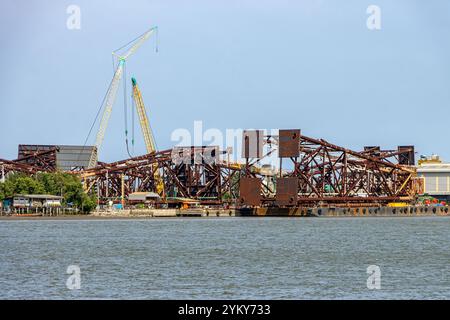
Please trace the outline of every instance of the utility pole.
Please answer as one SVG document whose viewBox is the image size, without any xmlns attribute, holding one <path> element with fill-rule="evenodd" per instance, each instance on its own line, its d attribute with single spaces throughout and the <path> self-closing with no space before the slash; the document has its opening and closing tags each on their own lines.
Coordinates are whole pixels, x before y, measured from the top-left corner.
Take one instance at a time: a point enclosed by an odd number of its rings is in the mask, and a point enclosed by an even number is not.
<svg viewBox="0 0 450 320">
<path fill-rule="evenodd" d="M 233 153 L 233 148 L 231 147 L 227 147 L 227 158 L 228 174 L 229 180 L 228 182 L 229 186 L 229 190 L 230 202 L 231 204 L 232 194 L 232 186 L 231 173 L 231 169 L 230 158 L 232 151 Z"/>
<path fill-rule="evenodd" d="M 124 209 L 125 203 L 124 194 L 125 190 L 124 179 L 124 174 L 122 174 L 121 177 L 121 201 L 122 209 Z"/>
</svg>

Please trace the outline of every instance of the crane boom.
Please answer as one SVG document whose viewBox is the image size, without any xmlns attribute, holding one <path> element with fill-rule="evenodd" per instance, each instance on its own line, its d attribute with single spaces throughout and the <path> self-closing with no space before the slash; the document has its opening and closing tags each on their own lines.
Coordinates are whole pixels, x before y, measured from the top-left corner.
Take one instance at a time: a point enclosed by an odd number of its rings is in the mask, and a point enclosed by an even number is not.
<svg viewBox="0 0 450 320">
<path fill-rule="evenodd" d="M 145 144 L 147 153 L 156 152 L 156 145 L 150 126 L 143 99 L 135 78 L 132 78 L 133 96 L 135 103 L 139 119 L 142 132 L 144 139 Z"/>
<path fill-rule="evenodd" d="M 139 37 L 135 43 L 127 52 L 122 58 L 126 60 L 127 59 L 153 34 L 157 29 L 157 27 L 154 27 L 149 30 L 140 37 Z"/>
<path fill-rule="evenodd" d="M 98 152 L 100 147 L 102 144 L 105 134 L 109 119 L 111 115 L 112 109 L 116 96 L 118 88 L 122 75 L 123 71 L 123 67 L 124 61 L 121 60 L 115 72 L 112 80 L 107 92 L 104 109 L 97 134 L 95 145 L 97 154 L 93 153 L 91 156 L 89 163 L 89 168 L 95 167 Z"/>
<path fill-rule="evenodd" d="M 125 54 L 121 56 L 114 52 L 112 54 L 119 57 L 119 62 L 114 74 L 113 78 L 107 91 L 102 107 L 104 109 L 97 134 L 95 145 L 95 152 L 92 153 L 90 158 L 88 167 L 91 168 L 96 166 L 97 157 L 100 148 L 103 142 L 106 130 L 112 110 L 116 97 L 120 81 L 122 77 L 125 63 L 128 58 L 157 30 L 157 27 L 153 27 L 142 35 L 136 39 L 132 41 L 134 43 L 128 50 Z M 127 46 L 127 45 L 115 51 L 118 51 L 123 48 Z"/>
<path fill-rule="evenodd" d="M 152 132 L 144 104 L 141 93 L 138 86 L 135 78 L 132 78 L 133 96 L 140 122 L 140 124 L 144 139 L 146 147 L 147 153 L 152 153 L 157 151 L 156 144 Z M 154 177 L 156 189 L 157 193 L 164 196 L 164 184 L 158 170 L 158 165 L 154 163 L 153 167 Z"/>
</svg>

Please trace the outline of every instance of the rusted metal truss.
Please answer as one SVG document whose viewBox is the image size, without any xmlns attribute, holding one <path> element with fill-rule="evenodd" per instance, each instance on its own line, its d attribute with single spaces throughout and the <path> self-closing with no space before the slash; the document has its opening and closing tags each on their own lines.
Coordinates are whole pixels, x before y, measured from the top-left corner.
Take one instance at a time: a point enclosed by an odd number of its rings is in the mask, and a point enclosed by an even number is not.
<svg viewBox="0 0 450 320">
<path fill-rule="evenodd" d="M 39 172 L 40 171 L 36 168 L 32 166 L 15 162 L 10 160 L 0 159 L 0 179 L 4 179 L 8 174 L 13 173 L 23 173 L 29 175 Z"/>
<path fill-rule="evenodd" d="M 211 203 L 220 204 L 227 193 L 229 194 L 228 199 L 237 198 L 237 188 L 231 184 L 238 184 L 238 169 L 230 167 L 220 161 L 218 147 L 192 147 L 176 148 L 144 155 L 113 163 L 101 164 L 94 168 L 78 171 L 77 174 L 82 178 L 87 191 L 95 191 L 102 203 L 108 200 L 118 201 L 123 195 L 126 199 L 131 192 L 148 191 L 156 192 L 155 171 L 157 169 L 164 182 L 164 195 L 166 199 L 177 198 L 186 198 L 198 200 L 202 203 Z"/>
<path fill-rule="evenodd" d="M 157 152 L 112 163 L 101 163 L 96 167 L 75 172 L 83 181 L 86 191 L 91 192 L 96 192 L 101 203 L 102 202 L 109 200 L 121 199 L 122 194 L 122 185 L 125 197 L 130 193 L 140 191 L 156 191 L 156 186 L 153 177 L 153 170 L 159 168 L 159 163 L 170 160 L 170 150 L 165 151 Z"/>
<path fill-rule="evenodd" d="M 27 165 L 32 166 L 40 171 L 52 172 L 56 170 L 56 162 L 58 147 L 51 146 L 46 150 L 34 149 L 30 148 L 28 151 L 25 145 L 21 145 L 19 149 L 20 149 L 20 153 L 18 159 L 14 160 L 14 162 Z"/>
<path fill-rule="evenodd" d="M 224 152 L 217 147 L 205 146 L 178 147 L 112 163 L 100 163 L 94 168 L 72 171 L 81 178 L 87 192 L 96 193 L 101 203 L 126 199 L 130 193 L 142 191 L 149 192 L 157 192 L 156 170 L 164 183 L 164 193 L 160 195 L 167 201 L 183 198 L 195 199 L 204 204 L 214 204 L 233 203 L 240 207 L 268 206 L 283 207 L 337 205 L 345 206 L 374 204 L 381 205 L 395 201 L 411 202 L 420 191 L 422 180 L 417 178 L 414 163 L 414 146 L 402 146 L 395 150 L 382 150 L 378 147 L 365 147 L 363 151 L 358 152 L 332 144 L 322 139 L 316 139 L 305 136 L 298 130 L 280 130 L 279 136 L 263 136 L 259 133 L 245 132 L 243 139 L 243 155 L 247 156 L 245 164 L 229 163 L 221 159 Z M 10 171 L 32 174 L 42 171 L 54 171 L 56 166 L 56 149 L 24 154 L 15 161 L 0 160 L 0 169 L 3 173 L 3 178 Z M 266 173 L 260 165 L 261 160 L 278 151 L 279 167 L 270 174 Z M 252 146 L 252 140 L 256 141 L 256 146 Z M 262 152 L 263 147 L 268 150 Z"/>
<path fill-rule="evenodd" d="M 402 155 L 407 154 L 410 160 L 413 147 L 409 148 L 403 147 L 396 151 L 381 151 L 377 148 L 358 152 L 347 149 L 330 143 L 322 139 L 315 139 L 299 134 L 299 130 L 280 130 L 280 136 L 267 136 L 265 142 L 268 144 L 277 146 L 281 154 L 296 155 L 292 157 L 280 158 L 280 169 L 275 179 L 276 190 L 268 190 L 267 184 L 262 183 L 262 196 L 260 206 L 308 206 L 332 204 L 339 205 L 346 205 L 362 203 L 366 204 L 370 203 L 383 204 L 395 201 L 412 201 L 417 193 L 420 186 L 416 177 L 416 169 L 411 165 L 400 165 L 398 160 Z M 251 197 L 246 199 L 241 196 L 240 201 L 241 205 L 255 205 L 255 199 Z M 286 172 L 282 168 L 282 160 L 289 162 L 292 169 Z M 246 177 L 259 177 L 255 171 L 245 170 Z M 240 191 L 248 194 L 249 185 L 243 184 Z M 292 140 L 298 141 L 296 150 L 292 149 Z M 403 162 L 407 161 L 403 156 Z M 289 135 L 293 138 L 288 140 Z"/>
<path fill-rule="evenodd" d="M 57 148 L 52 148 L 52 149 L 41 151 L 31 151 L 25 155 L 21 155 L 18 159 L 14 160 L 10 160 L 0 159 L 0 179 L 4 179 L 8 174 L 13 173 L 21 173 L 29 175 L 35 174 L 39 172 L 52 172 L 56 170 L 56 156 Z"/>
</svg>

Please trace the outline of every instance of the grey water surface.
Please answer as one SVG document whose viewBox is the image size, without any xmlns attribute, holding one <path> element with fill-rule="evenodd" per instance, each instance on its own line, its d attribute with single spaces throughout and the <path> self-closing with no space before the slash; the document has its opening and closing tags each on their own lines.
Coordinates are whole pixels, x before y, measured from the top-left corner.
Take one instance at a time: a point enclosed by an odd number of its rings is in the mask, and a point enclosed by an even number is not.
<svg viewBox="0 0 450 320">
<path fill-rule="evenodd" d="M 450 217 L 314 218 L 203 218 L 80 220 L 0 220 L 0 298 L 5 299 L 450 299 Z M 367 267 L 375 264 L 381 269 L 381 286 L 380 290 L 367 288 Z M 71 275 L 66 272 L 71 264 L 80 267 L 80 289 L 68 289 L 66 282 Z"/>
</svg>

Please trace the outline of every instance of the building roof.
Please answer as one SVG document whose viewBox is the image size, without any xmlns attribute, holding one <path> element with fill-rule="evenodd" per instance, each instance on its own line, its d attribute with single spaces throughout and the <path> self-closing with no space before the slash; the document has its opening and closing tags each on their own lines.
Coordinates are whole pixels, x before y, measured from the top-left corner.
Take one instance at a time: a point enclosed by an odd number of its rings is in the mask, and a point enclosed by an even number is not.
<svg viewBox="0 0 450 320">
<path fill-rule="evenodd" d="M 190 203 L 200 203 L 200 201 L 198 200 L 188 198 L 180 197 L 168 197 L 167 200 L 175 202 Z"/>
<path fill-rule="evenodd" d="M 96 156 L 96 146 L 65 145 L 32 145 L 20 144 L 18 148 L 18 157 L 19 159 L 29 154 L 29 152 L 43 151 L 50 150 L 56 148 L 56 167 L 60 170 L 67 171 L 73 168 L 78 167 L 88 167 L 92 155 Z"/>
<path fill-rule="evenodd" d="M 32 199 L 37 199 L 56 200 L 60 200 L 64 198 L 61 196 L 50 195 L 40 194 L 15 194 L 14 197 L 20 197 Z"/>
<path fill-rule="evenodd" d="M 151 192 L 135 192 L 129 194 L 128 199 L 130 201 L 144 201 L 148 199 L 159 199 L 160 197 L 157 193 Z"/>
<path fill-rule="evenodd" d="M 418 166 L 417 167 L 417 171 L 418 173 L 437 172 L 450 172 L 450 163 L 424 163 Z"/>
</svg>

